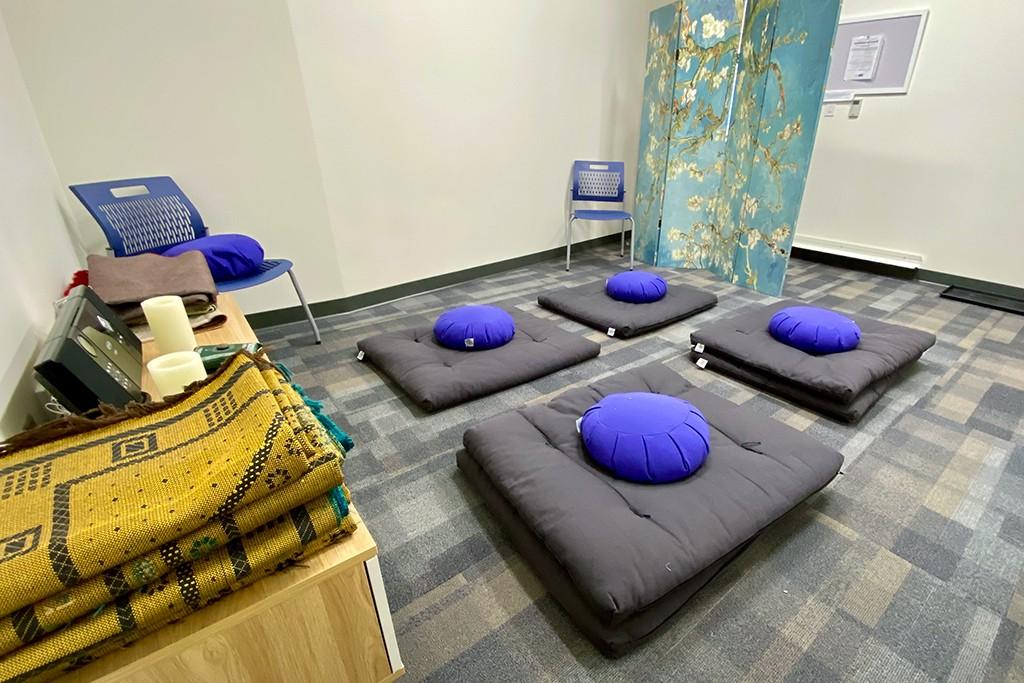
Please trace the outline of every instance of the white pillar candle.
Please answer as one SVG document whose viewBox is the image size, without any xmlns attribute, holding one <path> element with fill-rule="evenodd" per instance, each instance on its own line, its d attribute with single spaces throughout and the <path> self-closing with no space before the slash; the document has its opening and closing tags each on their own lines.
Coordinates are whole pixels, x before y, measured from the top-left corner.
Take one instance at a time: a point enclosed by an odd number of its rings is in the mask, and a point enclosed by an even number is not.
<svg viewBox="0 0 1024 683">
<path fill-rule="evenodd" d="M 193 382 L 205 379 L 207 375 L 202 360 L 197 352 L 191 350 L 174 352 L 160 356 L 151 360 L 147 364 L 147 368 L 156 385 L 157 389 L 163 398 L 182 392 L 184 388 Z"/>
<path fill-rule="evenodd" d="M 141 305 L 155 341 L 161 353 L 165 354 L 180 351 L 193 351 L 196 346 L 196 340 L 181 297 L 168 295 L 155 297 L 142 301 Z"/>
</svg>

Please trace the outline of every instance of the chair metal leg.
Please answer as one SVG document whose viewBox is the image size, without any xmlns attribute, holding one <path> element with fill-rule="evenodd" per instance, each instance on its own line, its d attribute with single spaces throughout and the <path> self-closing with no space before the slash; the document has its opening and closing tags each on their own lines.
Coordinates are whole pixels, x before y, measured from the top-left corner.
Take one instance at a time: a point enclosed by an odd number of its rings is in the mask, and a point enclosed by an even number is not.
<svg viewBox="0 0 1024 683">
<path fill-rule="evenodd" d="M 566 224 L 566 263 L 565 267 L 566 271 L 570 271 L 571 242 L 572 226 L 576 219 L 572 216 Z"/>
<path fill-rule="evenodd" d="M 316 345 L 321 343 L 321 337 L 320 332 L 302 291 L 298 281 L 292 269 L 288 269 L 288 274 L 308 320 L 313 330 Z"/>
<path fill-rule="evenodd" d="M 625 257 L 625 218 L 621 222 L 620 250 L 620 257 Z"/>
<path fill-rule="evenodd" d="M 632 217 L 628 219 L 631 225 L 630 232 L 630 263 L 629 267 L 631 271 L 634 269 L 635 238 L 635 223 Z M 625 234 L 623 231 L 623 240 Z"/>
</svg>

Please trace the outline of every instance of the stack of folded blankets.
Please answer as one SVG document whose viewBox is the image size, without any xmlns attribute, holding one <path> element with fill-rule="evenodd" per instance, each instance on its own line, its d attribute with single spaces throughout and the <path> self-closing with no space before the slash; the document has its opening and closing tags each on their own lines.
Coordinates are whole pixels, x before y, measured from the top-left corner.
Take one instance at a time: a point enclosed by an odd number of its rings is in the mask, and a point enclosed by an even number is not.
<svg viewBox="0 0 1024 683">
<path fill-rule="evenodd" d="M 0 681 L 46 680 L 92 660 L 317 551 L 355 530 L 341 468 L 346 448 L 352 447 L 346 434 L 323 425 L 315 402 L 308 402 L 280 370 L 260 359 L 240 353 L 200 386 L 165 403 L 139 405 L 93 420 L 70 418 L 18 436 L 4 445 L 0 474 Z"/>
<path fill-rule="evenodd" d="M 90 286 L 142 340 L 151 338 L 141 304 L 145 299 L 165 295 L 181 296 L 193 329 L 204 329 L 223 324 L 227 316 L 216 308 L 217 288 L 205 257 L 200 251 L 188 251 L 177 256 L 170 257 L 154 254 L 146 254 L 117 258 L 93 254 L 87 257 Z"/>
</svg>

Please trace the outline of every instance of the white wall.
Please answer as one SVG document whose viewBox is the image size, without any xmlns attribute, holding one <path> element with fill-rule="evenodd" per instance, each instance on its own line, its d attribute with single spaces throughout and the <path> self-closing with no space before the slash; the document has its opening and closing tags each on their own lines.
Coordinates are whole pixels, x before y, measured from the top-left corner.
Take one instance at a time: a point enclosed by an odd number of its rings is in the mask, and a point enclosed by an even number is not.
<svg viewBox="0 0 1024 683">
<path fill-rule="evenodd" d="M 3 327 L 0 340 L 0 438 L 22 430 L 27 417 L 38 413 L 38 405 L 33 396 L 31 365 L 53 319 L 52 301 L 59 298 L 65 284 L 78 266 L 78 260 L 72 248 L 64 215 L 66 208 L 63 194 L 18 69 L 4 22 L 0 16 L 0 174 L 0 224 L 4 247 L 0 250 L 0 265 L 4 286 L 0 288 L 0 317 Z"/>
<path fill-rule="evenodd" d="M 629 189 L 635 172 L 648 12 L 667 0 L 522 0 L 510 3 L 451 0 L 434 1 L 200 0 L 0 0 L 33 102 L 63 183 L 165 173 L 176 177 L 213 228 L 251 233 L 272 253 L 291 257 L 311 301 L 333 299 L 562 245 L 564 192 L 571 159 L 591 157 L 627 160 Z M 250 312 L 295 305 L 284 280 L 240 294 L 243 309 Z M 90 218 L 74 203 L 76 222 L 92 251 L 105 243 Z M 619 225 L 579 229 L 578 240 L 617 230 Z"/>
<path fill-rule="evenodd" d="M 115 178 L 168 174 L 180 183 L 214 231 L 248 233 L 260 240 L 269 255 L 291 258 L 310 300 L 339 297 L 340 275 L 288 14 L 283 0 L 90 0 L 81 3 L 58 0 L 4 0 L 0 4 L 36 111 L 63 184 Z M 255 311 L 298 305 L 286 277 L 237 295 L 244 310 Z M 96 224 L 71 196 L 77 225 L 91 251 L 100 251 L 106 243 Z"/>
<path fill-rule="evenodd" d="M 628 195 L 634 180 L 649 10 L 666 0 L 523 0 L 503 3 L 474 0 L 438 0 L 427 3 L 392 0 L 329 2 L 288 0 L 347 295 L 556 247 L 564 243 L 564 198 L 569 166 L 575 157 L 626 160 Z M 618 225 L 579 229 L 577 240 L 617 231 Z"/>
<path fill-rule="evenodd" d="M 796 239 L 811 236 L 924 255 L 926 269 L 1024 287 L 1020 253 L 1024 245 L 1024 192 L 1021 188 L 1021 160 L 1024 156 L 1024 98 L 1021 94 L 1022 72 L 1018 53 L 1019 27 L 1024 24 L 1024 3 L 980 3 L 957 0 L 925 0 L 906 4 L 883 0 L 843 0 L 844 17 L 908 8 L 929 8 L 931 12 L 910 93 L 906 96 L 865 99 L 860 119 L 849 120 L 845 106 L 837 109 L 835 118 L 823 118 L 819 129 Z"/>
<path fill-rule="evenodd" d="M 15 51 L 62 184 L 112 177 L 164 173 L 175 175 L 215 229 L 250 232 L 272 253 L 292 257 L 311 301 L 337 298 L 561 245 L 563 194 L 569 161 L 580 157 L 624 158 L 634 176 L 648 12 L 664 0 L 524 0 L 515 3 L 439 0 L 430 3 L 293 0 L 94 0 L 76 3 L 53 0 L 0 0 Z M 927 268 L 1024 287 L 1017 254 L 1024 200 L 1017 181 L 1024 137 L 1018 133 L 1024 102 L 1014 91 L 1014 28 L 1024 20 L 1024 4 L 1004 3 L 998 21 L 957 0 L 924 0 L 932 11 L 910 96 L 868 99 L 860 119 L 824 118 L 819 132 L 797 234 L 924 255 Z M 256 312 L 295 304 L 286 279 L 240 295 L 244 310 Z M 846 16 L 901 8 L 893 0 L 845 0 Z M 75 201 L 70 205 L 88 248 L 102 247 L 100 233 Z M 617 225 L 580 230 L 578 240 L 615 230 Z"/>
</svg>

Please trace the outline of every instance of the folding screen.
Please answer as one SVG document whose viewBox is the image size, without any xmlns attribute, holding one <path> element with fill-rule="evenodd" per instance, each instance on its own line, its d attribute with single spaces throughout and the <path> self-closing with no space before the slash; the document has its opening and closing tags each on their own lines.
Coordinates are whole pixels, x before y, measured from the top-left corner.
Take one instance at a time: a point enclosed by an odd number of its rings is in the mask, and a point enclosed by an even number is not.
<svg viewBox="0 0 1024 683">
<path fill-rule="evenodd" d="M 645 262 L 661 266 L 709 269 L 730 281 L 777 296 L 781 290 L 806 177 L 841 0 L 684 0 L 651 13 L 635 207 L 637 256 Z"/>
</svg>

